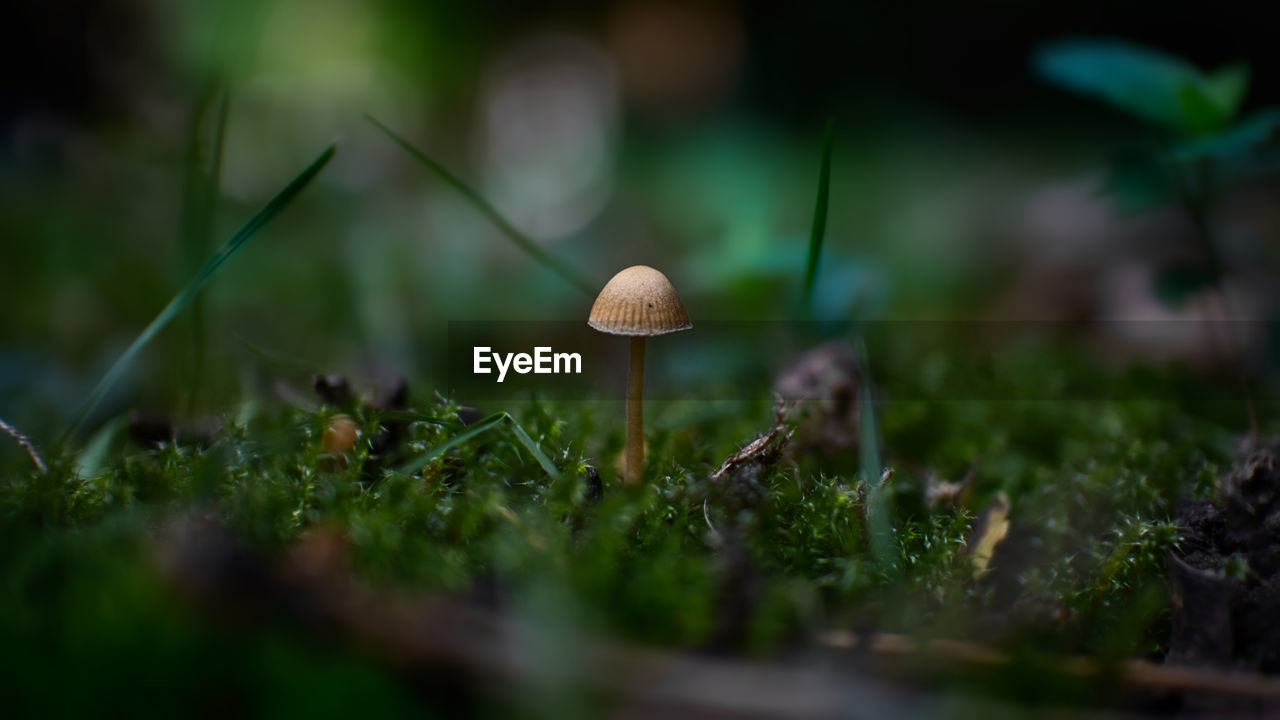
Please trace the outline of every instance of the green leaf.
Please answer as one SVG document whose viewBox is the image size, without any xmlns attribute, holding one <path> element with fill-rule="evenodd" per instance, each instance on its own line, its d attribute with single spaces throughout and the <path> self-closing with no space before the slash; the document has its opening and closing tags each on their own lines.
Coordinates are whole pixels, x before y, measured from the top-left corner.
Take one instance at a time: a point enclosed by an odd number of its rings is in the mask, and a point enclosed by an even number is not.
<svg viewBox="0 0 1280 720">
<path fill-rule="evenodd" d="M 1208 133 L 1221 128 L 1234 118 L 1247 90 L 1249 76 L 1247 67 L 1240 65 L 1227 66 L 1207 75 L 1183 59 L 1126 41 L 1105 39 L 1071 39 L 1048 44 L 1040 49 L 1033 60 L 1035 71 L 1044 79 L 1074 91 L 1101 99 L 1120 109 L 1145 119 L 1191 135 Z"/>
<path fill-rule="evenodd" d="M 366 119 L 397 144 L 457 191 L 517 246 L 535 260 L 590 297 L 595 297 L 599 286 L 573 267 L 549 253 L 534 241 L 516 229 L 514 225 L 503 216 L 481 195 L 455 175 L 370 115 L 366 114 Z"/>
<path fill-rule="evenodd" d="M 825 235 L 829 201 L 829 187 L 833 130 L 834 120 L 829 120 L 826 127 L 822 148 L 816 201 L 810 236 L 803 290 L 803 307 L 806 315 L 811 311 L 812 301 Z"/>
<path fill-rule="evenodd" d="M 1194 83 L 1197 73 L 1193 67 L 1180 59 L 1141 46 L 1118 40 L 1088 40 L 1078 39 L 1055 42 L 1044 46 L 1033 60 L 1037 73 L 1047 80 L 1075 91 L 1105 100 L 1122 109 L 1146 119 L 1174 127 L 1182 127 L 1183 113 L 1178 97 L 1179 88 L 1188 83 Z"/>
<path fill-rule="evenodd" d="M 97 385 L 87 401 L 63 436 L 66 441 L 75 433 L 142 350 L 158 333 L 187 307 L 213 275 L 228 261 L 237 254 L 252 237 L 295 199 L 320 172 L 336 151 L 336 145 L 330 145 L 305 169 L 287 185 L 244 225 L 210 258 L 196 275 L 160 312 L 120 356 Z"/>
<path fill-rule="evenodd" d="M 504 422 L 509 422 L 516 439 L 530 452 L 552 479 L 558 479 L 560 475 L 559 471 L 536 443 L 511 415 L 505 412 L 499 412 L 479 420 L 457 435 L 429 449 L 417 457 L 401 465 L 395 472 L 406 475 L 410 475 L 418 471 L 432 460 L 439 457 L 452 448 L 462 444 L 494 428 Z"/>
<path fill-rule="evenodd" d="M 1250 80 L 1250 71 L 1247 65 L 1237 63 L 1225 66 L 1204 77 L 1202 83 L 1202 90 L 1215 104 L 1227 120 L 1232 120 L 1237 116 L 1247 93 Z"/>
<path fill-rule="evenodd" d="M 1173 149 L 1170 155 L 1175 160 L 1184 162 L 1207 158 L 1223 158 L 1246 153 L 1274 139 L 1280 126 L 1280 107 L 1272 107 L 1257 111 L 1239 122 L 1217 133 L 1182 145 Z"/>
<path fill-rule="evenodd" d="M 1224 125 L 1229 119 L 1218 105 L 1204 92 L 1203 88 L 1195 84 L 1189 82 L 1181 85 L 1178 89 L 1178 98 L 1183 110 L 1183 128 L 1189 135 L 1200 136 L 1211 133 Z"/>
</svg>

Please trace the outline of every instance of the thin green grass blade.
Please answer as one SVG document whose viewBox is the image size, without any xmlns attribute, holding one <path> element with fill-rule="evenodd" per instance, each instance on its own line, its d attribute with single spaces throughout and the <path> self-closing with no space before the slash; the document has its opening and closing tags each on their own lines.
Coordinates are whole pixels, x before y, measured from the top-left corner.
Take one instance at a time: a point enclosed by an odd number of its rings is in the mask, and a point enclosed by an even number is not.
<svg viewBox="0 0 1280 720">
<path fill-rule="evenodd" d="M 323 374 L 327 371 L 323 366 L 259 345 L 238 334 L 233 334 L 237 342 L 245 349 L 262 360 L 293 372 L 301 372 L 307 376 Z"/>
<path fill-rule="evenodd" d="M 834 120 L 829 120 L 826 127 L 821 156 L 817 195 L 811 229 L 802 298 L 803 309 L 806 316 L 811 313 L 813 298 L 824 240 L 828 213 L 830 172 L 832 143 Z"/>
<path fill-rule="evenodd" d="M 210 250 L 221 179 L 221 169 L 229 102 L 228 92 L 212 87 L 203 97 L 191 122 L 181 218 L 181 233 L 183 262 L 181 272 L 184 276 L 195 272 Z M 204 380 L 206 337 L 206 321 L 203 297 L 197 297 L 192 303 L 188 328 L 190 341 L 184 385 L 187 389 L 186 415 L 194 415 L 199 406 Z M 201 131 L 211 121 L 213 129 Z"/>
<path fill-rule="evenodd" d="M 458 421 L 442 419 L 434 416 L 410 411 L 396 410 L 383 410 L 378 413 L 378 417 L 383 420 L 403 421 L 414 422 L 424 422 L 437 425 L 459 425 Z"/>
<path fill-rule="evenodd" d="M 211 277 L 228 261 L 237 254 L 252 237 L 291 202 L 320 172 L 336 151 L 336 145 L 330 145 L 305 169 L 287 185 L 244 225 L 210 258 L 196 275 L 160 312 L 115 362 L 98 384 L 62 438 L 65 442 L 72 437 L 147 343 L 188 306 Z"/>
<path fill-rule="evenodd" d="M 75 466 L 77 474 L 81 477 L 91 477 L 101 471 L 107 464 L 107 455 L 114 441 L 127 426 L 128 422 L 127 418 L 123 416 L 118 416 L 103 424 L 89 439 L 76 457 Z"/>
<path fill-rule="evenodd" d="M 421 455 L 403 464 L 397 469 L 398 473 L 410 475 L 418 471 L 429 462 L 451 449 L 491 429 L 507 419 L 508 415 L 504 412 L 499 412 L 484 418 L 469 426 L 467 430 L 431 448 Z"/>
<path fill-rule="evenodd" d="M 858 350 L 862 379 L 859 395 L 859 447 L 860 469 L 866 491 L 866 523 L 873 558 L 882 572 L 889 573 L 895 569 L 897 554 L 887 493 L 888 488 L 881 483 L 883 468 L 880 457 L 878 424 L 876 419 L 868 358 L 864 341 L 858 340 Z"/>
<path fill-rule="evenodd" d="M 514 433 L 516 437 L 534 457 L 551 478 L 555 479 L 559 479 L 559 470 L 542 451 L 536 442 L 531 438 L 523 427 L 513 418 L 508 416 Z"/>
<path fill-rule="evenodd" d="M 595 296 L 598 286 L 576 269 L 547 252 L 531 239 L 517 229 L 482 196 L 455 175 L 369 114 L 365 114 L 366 119 L 397 144 L 457 191 L 516 245 L 538 262 L 561 277 L 580 291 L 591 297 Z"/>
<path fill-rule="evenodd" d="M 542 451 L 538 445 L 510 414 L 503 412 L 499 412 L 486 417 L 470 426 L 463 432 L 431 448 L 421 455 L 401 465 L 395 472 L 407 475 L 417 472 L 429 462 L 439 457 L 452 448 L 467 442 L 473 438 L 496 427 L 505 421 L 509 423 L 517 440 L 530 452 L 552 479 L 558 479 L 560 475 L 559 470 Z"/>
</svg>

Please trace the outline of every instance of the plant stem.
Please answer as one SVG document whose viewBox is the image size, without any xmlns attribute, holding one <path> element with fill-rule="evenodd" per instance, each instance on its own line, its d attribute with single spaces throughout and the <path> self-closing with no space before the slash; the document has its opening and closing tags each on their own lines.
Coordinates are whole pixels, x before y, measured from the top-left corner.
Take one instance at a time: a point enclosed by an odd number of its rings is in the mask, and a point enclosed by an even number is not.
<svg viewBox="0 0 1280 720">
<path fill-rule="evenodd" d="M 199 270 L 200 264 L 212 250 L 213 221 L 217 210 L 228 107 L 228 93 L 214 86 L 204 91 L 195 109 L 190 123 L 180 227 L 183 260 L 181 270 L 182 276 L 190 276 Z M 188 329 L 190 344 L 188 350 L 187 365 L 185 415 L 194 416 L 199 409 L 204 381 L 207 326 L 203 295 L 192 299 Z"/>
<path fill-rule="evenodd" d="M 1194 226 L 1196 237 L 1215 283 L 1221 287 L 1223 267 L 1212 232 L 1212 206 L 1214 199 L 1212 192 L 1213 178 L 1212 161 L 1206 158 L 1198 160 L 1192 169 L 1192 176 L 1188 179 L 1184 196 L 1184 206 Z"/>
<path fill-rule="evenodd" d="M 1256 436 L 1258 432 L 1257 420 L 1245 367 L 1245 341 L 1238 336 L 1225 278 L 1225 266 L 1213 234 L 1213 208 L 1216 201 L 1214 191 L 1214 167 L 1211 158 L 1200 158 L 1191 169 L 1191 175 L 1184 184 L 1183 205 L 1193 224 L 1197 240 L 1208 266 L 1219 301 L 1216 305 L 1210 300 L 1206 305 L 1206 320 L 1210 325 L 1211 339 L 1214 335 L 1213 324 L 1218 322 L 1214 308 L 1220 306 L 1225 340 L 1225 361 L 1234 371 L 1243 399 L 1252 435 Z"/>
<path fill-rule="evenodd" d="M 0 430 L 11 436 L 27 453 L 38 470 L 41 474 L 47 474 L 48 470 L 46 463 L 30 439 L 11 425 L 2 419 L 0 419 Z"/>
<path fill-rule="evenodd" d="M 627 386 L 626 413 L 626 436 L 624 482 L 628 484 L 638 484 L 641 479 L 644 452 L 642 407 L 645 339 L 642 335 L 630 339 L 630 359 Z"/>
</svg>

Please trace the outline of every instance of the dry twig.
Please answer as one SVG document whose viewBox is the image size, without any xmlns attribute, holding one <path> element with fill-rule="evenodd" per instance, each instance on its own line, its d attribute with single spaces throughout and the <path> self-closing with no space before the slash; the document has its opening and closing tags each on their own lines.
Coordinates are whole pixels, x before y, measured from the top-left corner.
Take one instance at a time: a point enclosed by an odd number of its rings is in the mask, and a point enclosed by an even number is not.
<svg viewBox="0 0 1280 720">
<path fill-rule="evenodd" d="M 30 439 L 0 417 L 0 429 L 12 437 L 27 453 L 41 474 L 47 474 L 48 470 L 46 463 Z"/>
<path fill-rule="evenodd" d="M 1136 689 L 1155 691 L 1189 693 L 1194 692 L 1272 700 L 1280 698 L 1280 678 L 1254 673 L 1160 664 L 1142 660 L 1128 660 L 1109 665 L 1084 656 L 1065 656 L 1056 661 L 1055 668 L 1061 675 L 1090 678 L 1112 673 L 1122 682 Z M 949 664 L 958 667 L 1009 667 L 1016 661 L 1005 653 L 977 644 L 945 639 L 918 642 L 905 635 L 889 633 L 875 633 L 863 636 L 843 631 L 831 631 L 818 635 L 818 644 L 836 650 L 864 649 L 878 656 L 917 657 L 924 660 Z"/>
</svg>

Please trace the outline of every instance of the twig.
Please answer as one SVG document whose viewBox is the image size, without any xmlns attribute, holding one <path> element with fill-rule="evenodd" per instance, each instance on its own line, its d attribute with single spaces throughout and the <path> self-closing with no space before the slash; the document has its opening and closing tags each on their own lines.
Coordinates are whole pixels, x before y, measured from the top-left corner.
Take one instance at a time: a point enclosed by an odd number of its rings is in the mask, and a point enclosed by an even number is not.
<svg viewBox="0 0 1280 720">
<path fill-rule="evenodd" d="M 713 542 L 716 546 L 723 544 L 723 538 L 721 534 L 712 522 L 709 514 L 708 499 L 704 498 L 702 507 L 705 521 L 712 535 Z"/>
<path fill-rule="evenodd" d="M 730 471 L 748 463 L 757 463 L 763 466 L 774 465 L 782 455 L 794 434 L 794 430 L 786 431 L 786 407 L 781 397 L 777 397 L 774 408 L 775 418 L 774 423 L 769 430 L 762 434 L 742 448 L 726 457 L 722 464 L 710 476 L 710 480 L 717 481 L 729 475 Z"/>
<path fill-rule="evenodd" d="M 12 437 L 27 453 L 41 474 L 47 474 L 48 470 L 46 463 L 30 439 L 0 417 L 0 429 Z"/>
<path fill-rule="evenodd" d="M 1159 664 L 1143 660 L 1127 660 L 1111 665 L 1081 656 L 1063 656 L 1056 661 L 1055 669 L 1063 675 L 1082 677 L 1098 677 L 1109 671 L 1132 687 L 1157 691 L 1198 692 L 1268 699 L 1280 699 L 1280 678 L 1255 673 Z M 879 656 L 912 656 L 968 667 L 1003 667 L 1012 665 L 1016 660 L 1005 653 L 974 643 L 943 639 L 918 642 L 905 635 L 889 633 L 875 633 L 864 636 L 842 631 L 831 631 L 818 635 L 818 644 L 836 650 L 852 650 L 860 648 Z"/>
</svg>

